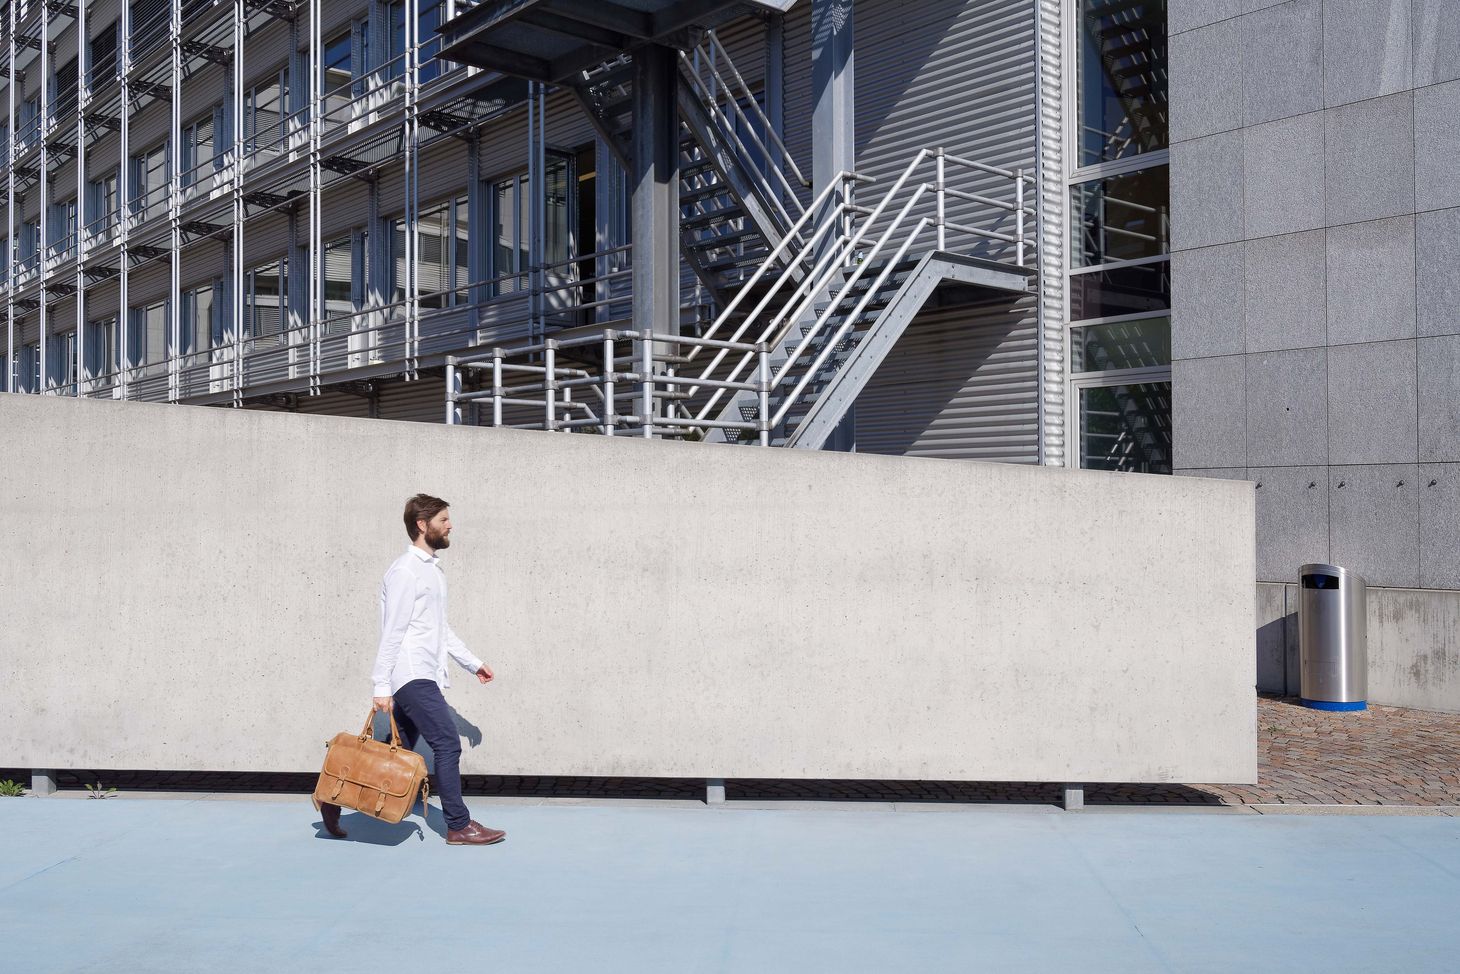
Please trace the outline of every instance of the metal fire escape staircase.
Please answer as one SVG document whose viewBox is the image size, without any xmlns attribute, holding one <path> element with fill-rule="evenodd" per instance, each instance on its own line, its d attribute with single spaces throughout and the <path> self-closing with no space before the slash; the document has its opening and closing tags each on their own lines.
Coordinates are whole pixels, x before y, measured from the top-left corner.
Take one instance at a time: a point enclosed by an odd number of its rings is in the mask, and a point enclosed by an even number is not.
<svg viewBox="0 0 1460 974">
<path fill-rule="evenodd" d="M 716 299 L 721 311 L 696 334 L 654 334 L 608 329 L 503 348 L 447 361 L 447 421 L 460 423 L 469 409 L 490 406 L 490 425 L 641 435 L 820 449 L 932 293 L 947 286 L 987 295 L 1028 295 L 1034 266 L 1030 174 L 965 159 L 938 148 L 922 149 L 885 188 L 856 173 L 843 172 L 804 204 L 806 182 L 756 106 L 755 96 L 710 28 L 681 37 L 677 99 L 681 120 L 681 254 Z M 584 66 L 584 52 L 557 50 L 542 78 L 573 68 L 565 77 L 615 153 L 627 157 L 630 49 Z M 448 33 L 447 57 L 496 56 L 503 71 L 521 52 L 500 56 L 506 43 L 530 44 L 530 17 L 503 31 L 511 4 L 500 3 L 476 19 L 498 28 L 488 45 L 471 26 Z M 558 17 L 563 0 L 547 0 L 524 8 Z M 875 202 L 865 207 L 856 200 L 870 185 Z M 549 19 L 557 32 L 567 31 L 560 19 Z"/>
</svg>

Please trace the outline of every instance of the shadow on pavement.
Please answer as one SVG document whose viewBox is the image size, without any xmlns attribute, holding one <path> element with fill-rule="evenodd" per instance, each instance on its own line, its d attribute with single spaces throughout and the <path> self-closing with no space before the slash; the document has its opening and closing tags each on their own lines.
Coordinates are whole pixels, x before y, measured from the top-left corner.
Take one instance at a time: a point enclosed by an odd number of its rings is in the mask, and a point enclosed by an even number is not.
<svg viewBox="0 0 1460 974">
<path fill-rule="evenodd" d="M 318 838 L 334 841 L 355 842 L 384 846 L 398 846 L 413 837 L 424 842 L 425 835 L 419 814 L 414 812 L 399 823 L 393 824 L 382 821 L 362 813 L 346 810 L 341 816 L 340 825 L 347 833 L 347 839 L 337 839 L 327 833 L 321 820 L 316 819 L 313 824 L 316 829 Z M 425 821 L 425 826 L 444 840 L 447 831 L 443 813 L 436 806 L 429 806 Z"/>
</svg>

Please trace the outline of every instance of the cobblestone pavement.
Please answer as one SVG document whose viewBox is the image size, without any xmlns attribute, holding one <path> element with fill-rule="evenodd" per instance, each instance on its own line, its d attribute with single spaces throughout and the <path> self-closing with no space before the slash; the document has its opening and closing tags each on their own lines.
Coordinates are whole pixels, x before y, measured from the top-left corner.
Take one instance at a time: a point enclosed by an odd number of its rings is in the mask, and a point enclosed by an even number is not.
<svg viewBox="0 0 1460 974">
<path fill-rule="evenodd" d="M 1460 715 L 1375 706 L 1360 712 L 1321 712 L 1299 706 L 1295 699 L 1258 698 L 1259 782 L 1255 785 L 1092 785 L 1085 790 L 1088 805 L 1460 805 Z M 1058 783 L 733 779 L 725 782 L 728 800 L 827 800 L 896 802 L 1059 803 L 1062 789 Z M 692 779 L 466 775 L 463 788 L 468 795 L 529 797 L 703 799 L 704 780 Z M 62 788 L 80 790 L 89 782 L 127 790 L 156 791 L 309 793 L 316 779 L 314 774 L 118 771 L 64 771 L 58 780 Z M 29 785 L 29 771 L 0 768 L 0 781 L 9 778 Z"/>
</svg>

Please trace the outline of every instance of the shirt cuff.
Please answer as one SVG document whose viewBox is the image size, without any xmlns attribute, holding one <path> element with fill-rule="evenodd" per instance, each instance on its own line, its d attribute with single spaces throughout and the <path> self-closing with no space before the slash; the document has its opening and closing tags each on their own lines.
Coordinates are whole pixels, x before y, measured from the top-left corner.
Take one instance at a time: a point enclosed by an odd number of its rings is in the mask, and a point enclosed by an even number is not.
<svg viewBox="0 0 1460 974">
<path fill-rule="evenodd" d="M 388 697 L 393 695 L 392 690 L 389 684 L 383 685 L 375 685 L 373 689 L 373 696 L 378 697 Z"/>
</svg>

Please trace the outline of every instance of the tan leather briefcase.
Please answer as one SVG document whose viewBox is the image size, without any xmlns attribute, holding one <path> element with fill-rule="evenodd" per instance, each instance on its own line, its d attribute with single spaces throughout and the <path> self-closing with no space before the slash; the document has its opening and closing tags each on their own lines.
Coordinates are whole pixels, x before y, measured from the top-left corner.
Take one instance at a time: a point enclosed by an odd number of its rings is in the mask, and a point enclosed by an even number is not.
<svg viewBox="0 0 1460 974">
<path fill-rule="evenodd" d="M 356 810 L 392 824 L 400 822 L 412 810 L 418 793 L 424 810 L 429 792 L 426 763 L 422 756 L 401 746 L 394 716 L 390 713 L 391 743 L 373 740 L 373 710 L 359 735 L 345 732 L 336 735 L 328 744 L 323 767 L 312 797 L 316 810 L 322 802 Z"/>
</svg>

